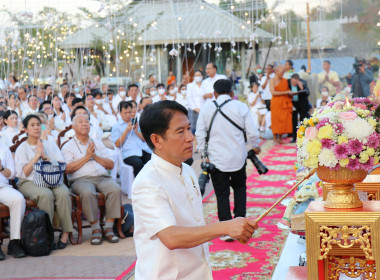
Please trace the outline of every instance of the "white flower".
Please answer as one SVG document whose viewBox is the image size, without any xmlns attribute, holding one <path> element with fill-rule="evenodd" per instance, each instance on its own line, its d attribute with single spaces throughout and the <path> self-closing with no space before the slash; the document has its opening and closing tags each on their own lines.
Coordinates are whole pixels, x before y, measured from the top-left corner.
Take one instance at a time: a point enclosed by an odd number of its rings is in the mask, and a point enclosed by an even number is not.
<svg viewBox="0 0 380 280">
<path fill-rule="evenodd" d="M 343 121 L 344 131 L 346 135 L 347 135 L 349 139 L 357 139 L 365 144 L 367 142 L 367 138 L 373 133 L 375 132 L 375 131 L 372 126 L 367 120 L 360 118 L 356 118 L 353 120 L 347 121 Z"/>
<path fill-rule="evenodd" d="M 325 148 L 323 148 L 320 153 L 318 157 L 318 160 L 320 164 L 321 165 L 332 168 L 335 167 L 338 162 L 333 151 L 329 149 Z"/>
</svg>

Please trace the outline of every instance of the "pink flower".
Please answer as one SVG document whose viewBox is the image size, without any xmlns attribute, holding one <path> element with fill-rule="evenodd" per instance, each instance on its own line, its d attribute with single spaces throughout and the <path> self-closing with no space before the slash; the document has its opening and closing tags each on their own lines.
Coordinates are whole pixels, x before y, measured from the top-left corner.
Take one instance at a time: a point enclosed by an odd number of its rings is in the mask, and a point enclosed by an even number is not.
<svg viewBox="0 0 380 280">
<path fill-rule="evenodd" d="M 343 120 L 347 120 L 347 121 L 355 119 L 357 116 L 358 115 L 354 112 L 341 112 L 340 114 L 339 112 L 339 117 Z"/>
<path fill-rule="evenodd" d="M 316 126 L 317 129 L 319 129 L 325 125 L 325 124 L 329 123 L 329 119 L 327 118 L 325 118 L 321 120 Z"/>
<path fill-rule="evenodd" d="M 334 148 L 334 152 L 338 160 L 343 159 L 348 157 L 349 153 L 349 148 L 348 144 L 344 143 L 340 145 L 335 145 Z"/>
<path fill-rule="evenodd" d="M 321 139 L 322 147 L 323 148 L 331 149 L 333 145 L 335 142 L 331 139 Z"/>
<path fill-rule="evenodd" d="M 355 107 L 361 109 L 366 110 L 367 108 L 365 104 L 359 104 L 357 103 L 353 105 Z"/>
<path fill-rule="evenodd" d="M 367 146 L 369 146 L 371 148 L 377 149 L 380 144 L 380 135 L 378 133 L 374 132 L 374 133 L 370 135 L 367 142 Z"/>
<path fill-rule="evenodd" d="M 360 168 L 360 164 L 358 159 L 357 158 L 355 159 L 351 159 L 350 157 L 349 162 L 346 167 L 351 170 L 354 171 L 359 169 Z"/>
<path fill-rule="evenodd" d="M 313 139 L 317 138 L 318 132 L 317 128 L 313 127 L 307 127 L 305 131 L 305 137 L 308 139 Z"/>
<path fill-rule="evenodd" d="M 363 145 L 359 140 L 355 139 L 353 140 L 349 140 L 348 145 L 348 150 L 351 155 L 357 155 L 361 153 L 363 149 Z"/>
<path fill-rule="evenodd" d="M 345 103 L 341 101 L 336 101 L 338 102 L 334 103 L 333 108 L 338 110 L 342 110 Z"/>
<path fill-rule="evenodd" d="M 333 127 L 335 131 L 335 133 L 339 134 L 343 133 L 344 128 L 342 123 L 335 123 L 333 126 Z"/>
<path fill-rule="evenodd" d="M 374 158 L 372 157 L 370 157 L 368 161 L 366 163 L 362 164 L 361 165 L 361 169 L 365 170 L 366 171 L 372 170 L 371 169 L 374 165 Z"/>
</svg>

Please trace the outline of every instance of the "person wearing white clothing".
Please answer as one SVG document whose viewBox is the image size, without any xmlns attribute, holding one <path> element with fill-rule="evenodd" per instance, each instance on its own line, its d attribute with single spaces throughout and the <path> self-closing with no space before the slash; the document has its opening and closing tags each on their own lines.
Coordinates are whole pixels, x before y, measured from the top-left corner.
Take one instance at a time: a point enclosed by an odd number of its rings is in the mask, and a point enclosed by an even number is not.
<svg viewBox="0 0 380 280">
<path fill-rule="evenodd" d="M 18 97 L 20 101 L 20 107 L 22 111 L 25 111 L 29 109 L 29 107 L 27 95 L 26 89 L 24 87 L 20 87 L 22 88 L 19 88 L 17 92 L 18 92 Z"/>
<path fill-rule="evenodd" d="M 5 126 L 0 132 L 0 135 L 3 139 L 3 143 L 10 147 L 13 145 L 13 138 L 21 132 L 18 128 L 18 115 L 16 111 L 11 110 L 7 110 L 3 115 L 3 119 Z"/>
<path fill-rule="evenodd" d="M 180 104 L 183 106 L 187 109 L 188 109 L 189 105 L 188 106 L 187 93 L 187 89 L 186 85 L 181 85 L 178 92 L 175 100 Z"/>
<path fill-rule="evenodd" d="M 203 96 L 204 94 L 202 86 L 203 77 L 203 73 L 199 70 L 197 70 L 194 74 L 194 81 L 187 86 L 187 97 L 189 105 L 189 117 L 191 125 L 192 131 L 194 133 L 195 133 L 196 125 L 201 107 L 202 107 L 205 101 L 205 100 Z"/>
<path fill-rule="evenodd" d="M 272 98 L 272 94 L 269 87 L 269 81 L 275 76 L 273 68 L 273 65 L 268 65 L 266 68 L 266 75 L 263 76 L 260 80 L 260 86 L 259 90 L 262 91 L 263 91 L 263 93 L 261 97 L 264 101 L 268 110 L 270 110 L 270 103 Z"/>
<path fill-rule="evenodd" d="M 196 135 L 198 142 L 198 146 L 203 158 L 215 165 L 215 170 L 211 175 L 211 177 L 217 199 L 218 215 L 220 221 L 232 220 L 229 197 L 231 185 L 234 191 L 234 213 L 235 217 L 245 217 L 246 213 L 246 161 L 247 155 L 246 142 L 252 146 L 253 150 L 256 154 L 260 153 L 258 128 L 254 125 L 252 117 L 246 104 L 231 98 L 233 96 L 231 80 L 218 80 L 214 85 L 216 101 L 207 103 L 202 107 L 197 124 Z M 207 139 L 208 141 L 208 149 L 205 148 Z M 222 111 L 230 120 L 223 116 Z M 205 138 L 209 132 L 209 139 Z M 222 239 L 226 241 L 229 239 Z"/>
<path fill-rule="evenodd" d="M 202 198 L 194 169 L 182 162 L 192 157 L 194 135 L 190 132 L 190 124 L 187 116 L 188 112 L 184 107 L 176 102 L 168 101 L 164 101 L 153 104 L 145 109 L 140 119 L 140 126 L 145 139 L 148 144 L 154 152 L 151 159 L 136 177 L 132 187 L 132 202 L 134 213 L 134 239 L 136 248 L 137 258 L 135 280 L 156 279 L 172 279 L 201 280 L 212 279 L 212 273 L 208 259 L 209 253 L 207 242 L 215 238 L 228 234 L 245 242 L 249 240 L 257 227 L 255 222 L 242 218 L 231 221 L 206 225 L 203 217 Z"/>
<path fill-rule="evenodd" d="M 118 106 L 121 101 L 125 101 L 127 93 L 126 94 L 125 87 L 123 86 L 119 86 L 118 91 L 118 92 L 112 99 L 112 106 L 115 112 L 118 112 Z"/>
<path fill-rule="evenodd" d="M 18 258 L 25 257 L 26 255 L 20 244 L 21 234 L 21 224 L 24 216 L 25 210 L 25 200 L 22 194 L 9 185 L 9 179 L 13 179 L 15 175 L 15 169 L 13 157 L 8 147 L 0 142 L 0 202 L 8 207 L 10 211 L 10 242 L 8 246 L 8 254 L 12 255 L 13 257 Z M 0 247 L 0 260 L 4 260 L 5 256 Z"/>
<path fill-rule="evenodd" d="M 260 131 L 262 132 L 264 131 L 265 123 L 265 115 L 266 115 L 268 111 L 262 98 L 262 93 L 259 89 L 259 85 L 257 83 L 253 83 L 251 86 L 251 91 L 247 98 L 247 101 L 250 107 L 250 109 L 253 119 L 256 120 L 260 128 Z"/>
<path fill-rule="evenodd" d="M 215 63 L 211 62 L 209 62 L 206 66 L 206 73 L 208 77 L 204 81 L 203 79 L 202 85 L 203 97 L 207 103 L 207 101 L 210 101 L 215 100 L 215 98 L 213 94 L 214 91 L 213 86 L 216 81 L 222 79 L 227 79 L 226 75 L 221 75 L 217 74 L 217 67 Z"/>
</svg>

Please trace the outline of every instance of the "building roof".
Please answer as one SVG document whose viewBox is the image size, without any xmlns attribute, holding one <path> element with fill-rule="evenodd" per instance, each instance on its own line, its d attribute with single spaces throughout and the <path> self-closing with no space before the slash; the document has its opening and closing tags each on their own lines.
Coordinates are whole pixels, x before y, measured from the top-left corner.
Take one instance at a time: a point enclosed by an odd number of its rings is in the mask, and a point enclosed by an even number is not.
<svg viewBox="0 0 380 280">
<path fill-rule="evenodd" d="M 220 8 L 215 5 L 204 2 L 200 0 L 188 1 L 157 1 L 142 1 L 131 5 L 127 5 L 121 16 L 111 22 L 115 25 L 116 21 L 116 29 L 127 30 L 127 34 L 134 34 L 139 42 L 151 45 L 155 45 L 177 43 L 205 43 L 228 42 L 232 41 L 239 42 L 249 41 L 253 37 L 259 40 L 270 40 L 275 36 L 257 27 L 253 33 L 251 30 L 251 26 L 241 19 Z M 94 25 L 86 29 L 77 32 L 60 44 L 60 47 L 67 48 L 82 48 L 88 46 L 96 37 L 100 38 L 104 41 L 109 41 L 112 33 L 103 27 L 96 28 Z M 104 26 L 104 22 L 98 26 Z"/>
</svg>

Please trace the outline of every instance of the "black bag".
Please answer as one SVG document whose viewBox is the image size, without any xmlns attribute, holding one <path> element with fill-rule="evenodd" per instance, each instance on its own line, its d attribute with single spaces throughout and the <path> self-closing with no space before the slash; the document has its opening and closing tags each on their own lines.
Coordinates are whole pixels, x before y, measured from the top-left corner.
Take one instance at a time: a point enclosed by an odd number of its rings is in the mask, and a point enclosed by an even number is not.
<svg viewBox="0 0 380 280">
<path fill-rule="evenodd" d="M 32 208 L 31 210 L 27 211 L 23 220 L 21 228 L 21 243 L 25 251 L 28 255 L 35 256 L 45 256 L 50 254 L 53 248 L 54 240 L 54 233 L 52 225 L 50 221 L 49 215 L 44 211 L 36 208 Z"/>
<path fill-rule="evenodd" d="M 124 215 L 125 216 L 121 217 L 122 221 L 121 229 L 125 236 L 126 237 L 131 237 L 133 236 L 133 232 L 129 233 L 130 228 L 134 223 L 134 218 L 133 209 L 131 204 L 125 204 L 123 205 L 124 209 Z M 117 227 L 117 221 L 115 221 L 114 226 L 114 232 L 116 233 L 118 232 Z"/>
</svg>

